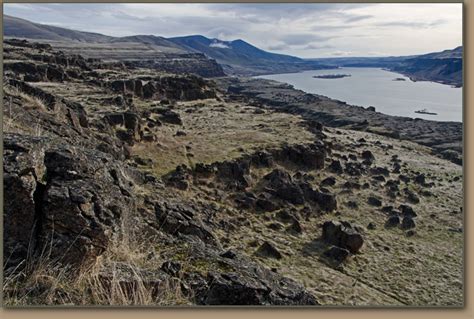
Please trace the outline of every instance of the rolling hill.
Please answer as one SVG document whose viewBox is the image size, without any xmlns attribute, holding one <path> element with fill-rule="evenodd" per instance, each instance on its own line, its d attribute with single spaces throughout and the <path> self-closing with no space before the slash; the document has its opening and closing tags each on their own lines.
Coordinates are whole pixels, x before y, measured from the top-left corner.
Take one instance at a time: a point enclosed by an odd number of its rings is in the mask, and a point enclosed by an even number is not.
<svg viewBox="0 0 474 319">
<path fill-rule="evenodd" d="M 73 30 L 35 23 L 22 19 L 4 15 L 4 36 L 45 41 L 50 41 L 53 47 L 67 51 L 77 50 L 81 54 L 88 57 L 118 59 L 134 59 L 141 58 L 152 59 L 154 55 L 167 54 L 175 54 L 198 53 L 206 55 L 209 59 L 214 59 L 223 67 L 227 74 L 236 75 L 254 75 L 274 73 L 293 72 L 312 69 L 328 68 L 318 62 L 305 60 L 292 56 L 272 53 L 260 49 L 242 40 L 228 41 L 222 41 L 218 39 L 210 39 L 200 35 L 170 38 L 151 35 L 138 35 L 122 37 L 113 37 L 100 34 Z"/>
<path fill-rule="evenodd" d="M 240 39 L 232 41 L 224 41 L 199 35 L 168 38 L 152 35 L 138 35 L 122 37 L 114 37 L 96 33 L 79 31 L 36 23 L 4 14 L 4 37 L 12 37 L 45 41 L 57 48 L 65 51 L 78 53 L 88 57 L 123 60 L 148 60 L 178 57 L 183 55 L 197 53 L 217 61 L 222 67 L 226 74 L 231 75 L 249 76 L 265 74 L 296 72 L 308 70 L 334 68 L 343 66 L 358 67 L 380 67 L 404 74 L 415 80 L 432 81 L 458 86 L 462 86 L 462 47 L 428 54 L 396 57 L 362 57 L 307 59 L 303 59 L 293 56 L 273 53 L 263 50 Z"/>
<path fill-rule="evenodd" d="M 6 15 L 3 15 L 3 24 L 4 36 L 13 37 L 33 39 L 65 41 L 94 42 L 106 42 L 110 41 L 114 38 L 112 37 L 96 33 L 77 31 L 59 27 L 34 23 L 27 20 Z"/>
</svg>

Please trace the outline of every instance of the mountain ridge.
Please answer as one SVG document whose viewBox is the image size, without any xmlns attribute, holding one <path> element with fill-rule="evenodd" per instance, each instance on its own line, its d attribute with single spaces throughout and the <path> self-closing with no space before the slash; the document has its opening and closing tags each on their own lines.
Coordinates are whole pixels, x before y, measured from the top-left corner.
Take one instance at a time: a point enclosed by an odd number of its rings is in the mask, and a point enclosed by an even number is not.
<svg viewBox="0 0 474 319">
<path fill-rule="evenodd" d="M 342 66 L 359 67 L 382 67 L 409 76 L 414 80 L 433 81 L 456 86 L 462 86 L 462 45 L 454 49 L 420 55 L 415 55 L 395 57 L 378 57 L 326 58 L 304 59 L 294 56 L 269 52 L 261 49 L 241 39 L 226 41 L 201 35 L 192 35 L 168 38 L 154 35 L 136 35 L 120 37 L 109 36 L 98 33 L 80 31 L 37 23 L 4 14 L 4 36 L 40 40 L 57 41 L 62 43 L 52 45 L 59 49 L 72 52 L 79 46 L 92 43 L 96 47 L 89 47 L 80 53 L 88 57 L 102 57 L 102 54 L 109 54 L 111 58 L 122 60 L 133 59 L 151 59 L 155 55 L 166 55 L 196 53 L 204 54 L 208 58 L 219 63 L 227 75 L 250 76 L 277 73 L 290 73 L 308 70 L 337 68 Z M 109 53 L 114 50 L 114 54 Z"/>
</svg>

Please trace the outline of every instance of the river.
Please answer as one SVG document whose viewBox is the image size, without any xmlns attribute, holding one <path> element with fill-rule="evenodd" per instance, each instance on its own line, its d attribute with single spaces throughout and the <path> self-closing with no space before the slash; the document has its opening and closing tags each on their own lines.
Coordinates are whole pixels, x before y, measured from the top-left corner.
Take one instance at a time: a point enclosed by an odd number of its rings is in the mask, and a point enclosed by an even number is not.
<svg viewBox="0 0 474 319">
<path fill-rule="evenodd" d="M 363 106 L 374 106 L 378 112 L 393 115 L 441 121 L 462 121 L 462 89 L 434 82 L 420 81 L 413 82 L 407 76 L 377 68 L 354 68 L 344 67 L 339 69 L 323 70 L 315 70 L 296 73 L 278 74 L 258 76 L 257 78 L 262 78 L 285 82 L 292 85 L 297 89 L 312 93 L 347 102 L 349 104 Z M 330 79 L 313 78 L 314 75 L 346 74 L 351 76 L 349 77 Z M 425 108 L 430 112 L 438 113 L 436 115 L 419 114 L 414 112 Z M 403 78 L 405 81 L 395 81 L 396 78 Z"/>
</svg>

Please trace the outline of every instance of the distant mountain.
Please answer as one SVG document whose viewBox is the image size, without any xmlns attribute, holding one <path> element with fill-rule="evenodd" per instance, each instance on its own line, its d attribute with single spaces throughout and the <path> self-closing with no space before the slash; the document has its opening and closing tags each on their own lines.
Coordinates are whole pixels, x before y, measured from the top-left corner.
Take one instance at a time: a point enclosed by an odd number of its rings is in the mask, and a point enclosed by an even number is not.
<svg viewBox="0 0 474 319">
<path fill-rule="evenodd" d="M 210 39 L 200 35 L 170 38 L 151 35 L 139 35 L 123 37 L 113 37 L 100 34 L 73 30 L 35 23 L 19 18 L 4 15 L 4 36 L 55 42 L 51 44 L 59 49 L 72 52 L 76 46 L 78 53 L 91 57 L 99 57 L 104 54 L 104 58 L 125 60 L 142 58 L 151 59 L 156 55 L 171 54 L 200 53 L 211 59 L 215 59 L 223 68 L 227 74 L 240 75 L 254 75 L 275 73 L 294 72 L 311 69 L 328 68 L 318 62 L 308 61 L 292 56 L 272 53 L 260 49 L 242 40 L 228 41 L 222 41 L 218 39 Z M 88 43 L 79 45 L 75 42 Z"/>
<path fill-rule="evenodd" d="M 199 35 L 170 38 L 169 40 L 191 51 L 204 53 L 209 57 L 214 59 L 219 63 L 224 66 L 228 73 L 246 74 L 248 75 L 281 72 L 296 72 L 304 69 L 319 68 L 323 67 L 319 63 L 309 62 L 297 57 L 287 55 L 271 53 L 258 48 L 240 39 L 232 41 L 224 41 L 217 39 L 212 39 Z"/>
<path fill-rule="evenodd" d="M 463 63 L 462 55 L 463 50 L 461 46 L 454 49 L 422 55 L 412 58 L 408 58 L 399 64 L 389 68 L 392 70 L 407 75 L 413 80 L 429 81 L 433 81 L 441 83 L 448 84 L 459 87 L 463 85 L 463 79 L 462 75 Z"/>
<path fill-rule="evenodd" d="M 453 59 L 457 58 L 458 59 L 462 59 L 463 55 L 463 46 L 459 46 L 451 50 L 446 50 L 439 52 L 430 53 L 416 56 L 416 58 L 423 59 Z"/>
<path fill-rule="evenodd" d="M 416 81 L 432 81 L 455 86 L 463 86 L 462 71 L 462 56 L 463 48 L 460 46 L 451 50 L 447 50 L 420 55 L 392 57 L 357 57 L 329 58 L 311 59 L 311 61 L 315 61 L 320 63 L 337 67 L 374 67 L 385 68 L 398 73 L 404 74 Z"/>
<path fill-rule="evenodd" d="M 4 36 L 33 39 L 37 39 L 61 41 L 69 40 L 84 42 L 107 42 L 113 39 L 113 37 L 108 36 L 96 33 L 78 31 L 47 25 L 30 22 L 30 21 L 6 15 L 3 15 L 3 24 Z"/>
<path fill-rule="evenodd" d="M 288 62 L 301 62 L 304 60 L 293 56 L 271 53 L 260 49 L 242 40 L 224 41 L 217 39 L 210 39 L 201 35 L 194 35 L 190 36 L 170 38 L 169 40 L 182 46 L 187 48 L 192 51 L 196 51 L 201 52 L 219 61 L 230 64 L 243 64 L 252 65 L 259 61 Z"/>
<path fill-rule="evenodd" d="M 62 50 L 75 52 L 91 57 L 99 57 L 122 60 L 135 59 L 154 59 L 166 56 L 170 59 L 175 55 L 180 55 L 192 53 L 199 53 L 217 61 L 227 74 L 248 76 L 264 74 L 295 72 L 306 70 L 334 68 L 339 66 L 362 67 L 383 67 L 409 76 L 414 80 L 423 80 L 434 81 L 462 87 L 462 47 L 444 51 L 415 56 L 370 58 L 366 57 L 313 59 L 303 59 L 292 56 L 268 52 L 258 48 L 242 40 L 224 41 L 217 39 L 211 39 L 201 35 L 197 35 L 169 38 L 151 35 L 139 35 L 123 37 L 114 37 L 95 33 L 79 31 L 36 23 L 4 14 L 4 36 L 56 42 L 52 45 Z"/>
<path fill-rule="evenodd" d="M 151 35 L 137 35 L 133 36 L 130 36 L 114 38 L 111 39 L 107 42 L 114 43 L 128 42 L 135 43 L 141 43 L 146 45 L 150 45 L 159 47 L 175 49 L 178 51 L 187 52 L 190 51 L 163 37 Z"/>
</svg>

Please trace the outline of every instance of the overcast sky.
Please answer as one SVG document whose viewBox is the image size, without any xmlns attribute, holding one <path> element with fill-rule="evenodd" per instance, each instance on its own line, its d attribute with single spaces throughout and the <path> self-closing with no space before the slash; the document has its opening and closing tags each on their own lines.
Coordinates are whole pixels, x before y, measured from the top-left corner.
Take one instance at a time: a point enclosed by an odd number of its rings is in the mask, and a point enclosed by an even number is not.
<svg viewBox="0 0 474 319">
<path fill-rule="evenodd" d="M 368 56 L 411 55 L 453 48 L 462 44 L 462 4 L 332 4 L 327 3 L 315 4 L 164 4 L 45 4 L 23 4 L 4 4 L 4 13 L 10 15 L 27 19 L 34 22 L 115 36 L 123 36 L 141 34 L 150 34 L 168 37 L 197 34 L 224 40 L 242 39 L 265 50 L 308 58 L 316 57 Z"/>
</svg>

